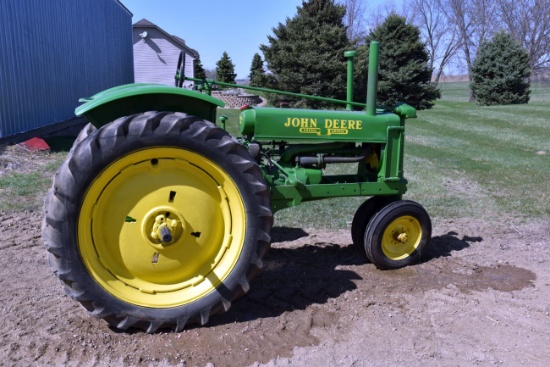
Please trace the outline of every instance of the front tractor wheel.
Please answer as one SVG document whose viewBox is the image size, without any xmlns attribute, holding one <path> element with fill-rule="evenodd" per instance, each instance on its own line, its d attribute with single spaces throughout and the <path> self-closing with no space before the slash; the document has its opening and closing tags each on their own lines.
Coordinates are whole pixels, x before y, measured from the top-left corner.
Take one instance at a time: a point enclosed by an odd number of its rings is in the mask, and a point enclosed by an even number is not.
<svg viewBox="0 0 550 367">
<path fill-rule="evenodd" d="M 352 221 L 351 230 L 352 241 L 354 246 L 362 256 L 364 259 L 369 260 L 365 252 L 364 239 L 365 232 L 369 222 L 375 214 L 392 201 L 392 197 L 376 196 L 368 199 L 360 205 L 355 214 Z"/>
<path fill-rule="evenodd" d="M 246 151 L 236 140 L 211 123 L 186 114 L 149 112 L 117 120 L 90 134 L 74 147 L 57 174 L 46 201 L 43 234 L 49 253 L 50 264 L 63 283 L 66 292 L 94 314 L 120 329 L 135 327 L 151 333 L 162 327 L 180 331 L 188 323 L 206 324 L 211 314 L 227 310 L 235 298 L 248 290 L 249 281 L 261 266 L 261 259 L 269 246 L 269 233 L 272 223 L 268 191 L 259 168 Z"/>
<path fill-rule="evenodd" d="M 429 215 L 421 205 L 413 201 L 403 200 L 390 203 L 373 216 L 366 229 L 364 237 L 365 252 L 371 262 L 381 269 L 396 269 L 416 263 L 427 248 L 431 235 L 431 223 Z"/>
</svg>

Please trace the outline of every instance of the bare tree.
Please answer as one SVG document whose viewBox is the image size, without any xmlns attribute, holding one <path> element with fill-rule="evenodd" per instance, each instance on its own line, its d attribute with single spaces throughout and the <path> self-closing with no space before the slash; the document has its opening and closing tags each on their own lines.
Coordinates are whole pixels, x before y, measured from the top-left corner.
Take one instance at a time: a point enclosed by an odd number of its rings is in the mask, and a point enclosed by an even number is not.
<svg viewBox="0 0 550 367">
<path fill-rule="evenodd" d="M 205 69 L 205 74 L 207 79 L 216 79 L 216 69 Z"/>
<path fill-rule="evenodd" d="M 387 0 L 376 7 L 369 15 L 369 20 L 368 25 L 370 29 L 376 28 L 382 24 L 390 15 L 395 14 L 400 16 L 406 19 L 407 23 L 412 23 L 412 17 L 410 12 L 403 9 L 399 10 L 397 3 L 393 0 Z"/>
<path fill-rule="evenodd" d="M 530 66 L 534 72 L 550 64 L 550 0 L 497 0 L 501 20 L 507 32 L 511 34 L 528 52 L 530 59 Z"/>
<path fill-rule="evenodd" d="M 449 22 L 443 8 L 442 0 L 410 0 L 409 5 L 413 12 L 413 21 L 420 29 L 429 54 L 429 68 L 435 72 L 434 84 L 438 84 L 444 69 L 455 55 L 459 46 L 458 38 L 458 33 L 456 24 Z"/>
<path fill-rule="evenodd" d="M 346 7 L 346 13 L 344 18 L 344 22 L 347 27 L 347 35 L 350 41 L 354 43 L 362 43 L 368 32 L 366 18 L 367 4 L 367 0 L 341 0 L 338 2 Z"/>
<path fill-rule="evenodd" d="M 468 71 L 470 81 L 472 80 L 470 71 L 478 48 L 484 40 L 488 39 L 494 32 L 496 28 L 497 7 L 496 0 L 442 0 L 443 8 L 446 14 L 447 18 L 456 28 L 458 36 L 459 48 L 462 52 Z M 475 97 L 470 89 L 470 101 L 473 102 Z"/>
</svg>

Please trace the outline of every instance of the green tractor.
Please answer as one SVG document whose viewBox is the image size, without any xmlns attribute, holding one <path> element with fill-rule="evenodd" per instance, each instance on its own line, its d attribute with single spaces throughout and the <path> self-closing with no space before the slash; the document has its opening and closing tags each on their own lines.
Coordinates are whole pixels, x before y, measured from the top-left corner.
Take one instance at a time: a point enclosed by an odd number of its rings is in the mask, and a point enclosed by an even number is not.
<svg viewBox="0 0 550 367">
<path fill-rule="evenodd" d="M 352 102 L 351 85 L 354 52 L 348 52 L 348 101 L 305 96 L 345 104 L 346 110 L 305 110 L 286 108 L 242 108 L 239 124 L 242 137 L 236 138 L 214 123 L 217 109 L 225 104 L 207 93 L 162 85 L 134 84 L 112 88 L 87 99 L 75 112 L 90 121 L 78 136 L 66 160 L 58 170 L 46 198 L 43 234 L 51 267 L 62 282 L 65 292 L 93 314 L 119 329 L 138 328 L 150 333 L 167 327 L 179 332 L 190 323 L 206 324 L 212 314 L 227 311 L 234 300 L 248 291 L 250 281 L 262 267 L 262 259 L 270 247 L 270 234 L 274 212 L 309 201 L 327 198 L 358 196 L 370 197 L 356 211 L 351 228 L 353 244 L 365 258 L 381 269 L 395 269 L 417 262 L 430 241 L 431 225 L 429 215 L 419 203 L 402 199 L 407 183 L 403 176 L 404 119 L 416 117 L 415 109 L 404 104 L 388 108 L 376 108 L 379 45 L 374 41 L 370 47 L 367 105 Z M 325 166 L 344 163 L 357 165 L 356 173 L 345 175 L 327 175 Z M 366 112 L 353 112 L 352 106 L 366 106 Z M 202 81 L 208 90 L 216 82 Z M 177 81 L 183 80 L 183 72 L 178 72 Z"/>
</svg>

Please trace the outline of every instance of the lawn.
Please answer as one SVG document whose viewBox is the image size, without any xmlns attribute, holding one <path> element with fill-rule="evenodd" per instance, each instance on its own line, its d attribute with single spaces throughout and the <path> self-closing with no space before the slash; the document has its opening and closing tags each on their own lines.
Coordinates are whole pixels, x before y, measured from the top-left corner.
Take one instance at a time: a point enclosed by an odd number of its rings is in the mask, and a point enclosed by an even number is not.
<svg viewBox="0 0 550 367">
<path fill-rule="evenodd" d="M 550 112 L 550 103 L 538 103 L 521 106 L 480 107 L 466 103 L 441 101 L 431 111 L 421 112 L 417 120 L 410 121 L 407 128 L 406 172 L 410 182 L 410 197 L 423 203 L 433 215 L 447 218 L 460 217 L 497 217 L 504 213 L 513 216 L 541 216 L 550 214 L 548 203 L 550 188 L 547 184 L 550 180 L 550 126 L 545 118 Z"/>
</svg>

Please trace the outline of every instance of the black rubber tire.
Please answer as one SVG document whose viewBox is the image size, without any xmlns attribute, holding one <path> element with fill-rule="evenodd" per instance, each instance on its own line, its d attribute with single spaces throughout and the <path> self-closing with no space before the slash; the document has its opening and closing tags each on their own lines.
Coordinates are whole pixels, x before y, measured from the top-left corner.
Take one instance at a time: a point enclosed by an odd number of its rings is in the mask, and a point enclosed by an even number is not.
<svg viewBox="0 0 550 367">
<path fill-rule="evenodd" d="M 421 205 L 413 201 L 401 200 L 389 204 L 376 213 L 369 223 L 365 232 L 364 240 L 365 252 L 371 262 L 381 269 L 398 269 L 418 262 L 422 255 L 428 247 L 431 236 L 431 221 L 429 215 Z M 383 249 L 384 233 L 386 229 L 396 221 L 406 217 L 412 217 L 419 226 L 419 241 L 413 252 L 407 254 L 403 254 L 404 257 L 399 259 L 392 259 L 385 254 Z"/>
<path fill-rule="evenodd" d="M 67 295 L 75 299 L 96 317 L 103 318 L 113 327 L 124 330 L 132 327 L 151 333 L 161 328 L 170 328 L 179 332 L 190 323 L 206 324 L 211 314 L 227 311 L 233 300 L 249 290 L 249 282 L 262 266 L 261 260 L 270 246 L 270 232 L 273 220 L 270 204 L 270 194 L 259 167 L 252 159 L 246 149 L 227 133 L 210 122 L 182 113 L 158 112 L 147 112 L 128 117 L 120 118 L 96 131 L 88 125 L 56 174 L 45 201 L 45 214 L 42 230 L 50 265 L 60 280 Z M 91 276 L 83 263 L 77 241 L 77 225 L 83 199 L 94 178 L 113 162 L 125 155 L 150 147 L 175 147 L 198 153 L 219 165 L 235 183 L 243 202 L 246 218 L 246 224 L 242 250 L 233 268 L 222 284 L 203 297 L 185 305 L 171 308 L 150 308 L 124 302 L 104 290 Z"/>
<path fill-rule="evenodd" d="M 365 260 L 369 260 L 366 254 L 364 244 L 364 235 L 368 224 L 374 215 L 385 206 L 395 199 L 388 197 L 380 196 L 376 196 L 368 199 L 359 206 L 353 218 L 351 228 L 351 235 L 354 246 Z"/>
<path fill-rule="evenodd" d="M 97 129 L 93 124 L 89 123 L 79 132 L 79 133 L 74 142 L 70 150 L 74 150 L 75 147 L 82 141 L 91 134 L 97 130 Z"/>
</svg>

